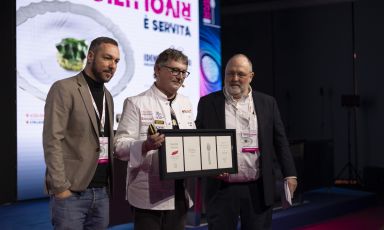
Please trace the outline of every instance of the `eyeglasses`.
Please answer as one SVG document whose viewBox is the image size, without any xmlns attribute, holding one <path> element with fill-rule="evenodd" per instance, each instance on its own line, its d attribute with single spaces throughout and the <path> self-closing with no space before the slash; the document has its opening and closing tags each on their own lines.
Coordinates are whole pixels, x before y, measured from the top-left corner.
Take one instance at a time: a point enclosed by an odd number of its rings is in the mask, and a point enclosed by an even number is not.
<svg viewBox="0 0 384 230">
<path fill-rule="evenodd" d="M 230 77 L 232 78 L 236 76 L 237 76 L 241 79 L 245 78 L 246 77 L 250 74 L 254 72 L 245 73 L 243 72 L 226 72 L 225 75 L 226 77 Z"/>
<path fill-rule="evenodd" d="M 190 72 L 183 70 L 185 71 L 179 70 L 181 69 L 171 67 L 164 65 L 161 67 L 167 67 L 165 68 L 169 69 L 170 73 L 174 76 L 180 76 L 180 73 L 183 78 L 187 78 L 190 74 Z"/>
</svg>

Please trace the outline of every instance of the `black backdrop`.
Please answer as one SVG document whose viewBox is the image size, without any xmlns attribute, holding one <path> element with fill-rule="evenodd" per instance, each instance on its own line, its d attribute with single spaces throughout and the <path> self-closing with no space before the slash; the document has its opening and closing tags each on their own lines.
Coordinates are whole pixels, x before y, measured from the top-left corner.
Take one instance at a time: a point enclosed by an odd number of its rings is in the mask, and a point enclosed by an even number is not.
<svg viewBox="0 0 384 230">
<path fill-rule="evenodd" d="M 347 115 L 349 109 L 341 105 L 341 96 L 345 94 L 353 94 L 355 82 L 361 99 L 360 107 L 356 108 L 356 122 L 351 122 L 351 152 L 353 165 L 357 166 L 360 176 L 364 179 L 363 170 L 372 166 L 384 168 L 384 156 L 381 149 L 384 109 L 384 92 L 381 87 L 384 83 L 383 53 L 384 49 L 384 32 L 382 28 L 384 21 L 384 2 L 379 0 L 343 1 L 310 1 L 290 1 L 281 0 L 263 4 L 243 1 L 245 5 L 230 5 L 222 7 L 222 58 L 224 63 L 232 54 L 242 52 L 248 55 L 253 62 L 256 75 L 252 83 L 253 88 L 270 94 L 276 97 L 290 139 L 312 141 L 331 140 L 333 144 L 333 170 L 335 178 L 348 161 L 348 130 Z M 354 46 L 357 57 L 353 63 L 353 50 Z M 341 177 L 347 178 L 346 170 Z M 355 70 L 356 82 L 352 77 Z M 356 136 L 353 131 L 356 124 Z"/>
<path fill-rule="evenodd" d="M 1 40 L 1 49 L 0 54 L 1 60 L 1 79 L 2 79 L 0 92 L 1 104 L 1 130 L 0 143 L 1 147 L 0 154 L 1 158 L 0 163 L 0 180 L 2 184 L 2 188 L 0 194 L 0 204 L 2 203 L 11 202 L 16 200 L 16 119 L 16 49 L 15 51 L 16 43 L 15 35 L 16 33 L 16 1 L 5 1 L 0 4 L 2 4 L 0 17 L 2 33 L 0 36 Z"/>
</svg>

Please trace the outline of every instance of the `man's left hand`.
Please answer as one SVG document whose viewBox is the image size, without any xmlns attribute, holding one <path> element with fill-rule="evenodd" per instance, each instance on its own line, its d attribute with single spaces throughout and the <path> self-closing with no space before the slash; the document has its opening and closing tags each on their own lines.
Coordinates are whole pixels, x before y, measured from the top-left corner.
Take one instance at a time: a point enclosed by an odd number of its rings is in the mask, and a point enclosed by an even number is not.
<svg viewBox="0 0 384 230">
<path fill-rule="evenodd" d="M 297 187 L 297 179 L 295 178 L 286 178 L 290 192 L 292 197 L 293 197 L 293 195 Z"/>
</svg>

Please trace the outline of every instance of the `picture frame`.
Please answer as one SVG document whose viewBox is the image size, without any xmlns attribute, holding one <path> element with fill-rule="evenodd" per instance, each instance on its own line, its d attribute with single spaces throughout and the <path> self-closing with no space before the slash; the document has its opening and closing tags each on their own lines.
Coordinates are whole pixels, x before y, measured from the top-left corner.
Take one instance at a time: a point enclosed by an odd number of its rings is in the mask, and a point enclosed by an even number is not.
<svg viewBox="0 0 384 230">
<path fill-rule="evenodd" d="M 213 175 L 218 175 L 222 173 L 238 173 L 237 160 L 236 135 L 236 129 L 185 129 L 181 130 L 167 129 L 159 129 L 158 132 L 165 135 L 165 141 L 159 150 L 159 170 L 161 179 L 180 179 L 190 177 L 201 177 Z"/>
</svg>

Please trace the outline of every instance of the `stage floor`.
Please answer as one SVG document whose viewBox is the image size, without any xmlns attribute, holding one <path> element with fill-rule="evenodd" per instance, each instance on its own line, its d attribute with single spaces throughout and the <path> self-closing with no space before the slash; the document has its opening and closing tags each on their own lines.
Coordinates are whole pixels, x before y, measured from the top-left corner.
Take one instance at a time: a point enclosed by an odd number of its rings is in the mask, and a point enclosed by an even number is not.
<svg viewBox="0 0 384 230">
<path fill-rule="evenodd" d="M 301 200 L 292 207 L 288 209 L 275 208 L 273 214 L 273 230 L 286 229 L 321 229 L 313 227 L 317 224 L 328 222 L 326 229 L 329 229 L 329 224 L 332 224 L 335 219 L 340 218 L 344 218 L 349 215 L 355 219 L 361 216 L 373 216 L 378 220 L 375 226 L 379 225 L 384 227 L 384 207 L 377 204 L 377 196 L 373 193 L 349 189 L 332 187 L 319 189 L 304 193 L 301 197 Z M 49 205 L 47 199 L 24 201 L 0 206 L 0 229 L 5 230 L 11 230 L 52 229 L 49 216 Z M 119 230 L 130 230 L 134 228 L 131 222 L 126 224 L 112 226 L 108 229 Z M 187 226 L 186 229 L 191 230 L 207 230 L 203 217 L 200 226 Z M 371 210 L 376 214 L 374 215 L 365 214 Z M 372 219 L 360 220 L 372 222 Z M 365 213 L 360 215 L 357 213 Z"/>
</svg>

